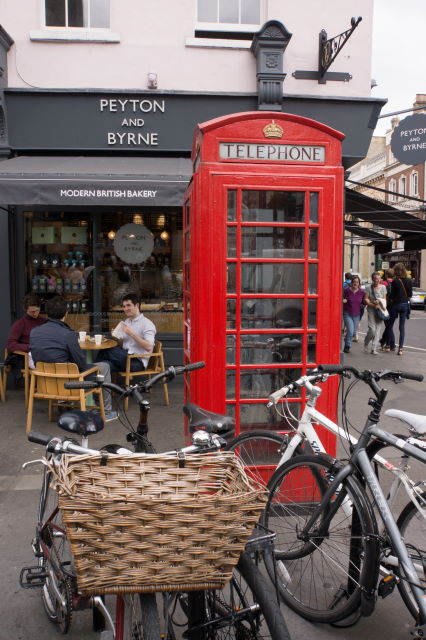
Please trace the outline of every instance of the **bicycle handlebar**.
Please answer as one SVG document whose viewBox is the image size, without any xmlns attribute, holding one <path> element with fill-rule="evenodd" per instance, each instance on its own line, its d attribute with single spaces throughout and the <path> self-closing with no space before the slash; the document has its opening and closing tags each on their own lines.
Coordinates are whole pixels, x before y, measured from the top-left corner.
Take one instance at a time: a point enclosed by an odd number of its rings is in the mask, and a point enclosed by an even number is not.
<svg viewBox="0 0 426 640">
<path fill-rule="evenodd" d="M 424 378 L 424 375 L 396 370 L 385 370 L 377 372 L 372 372 L 368 370 L 362 372 L 358 371 L 355 367 L 342 365 L 319 365 L 316 369 L 320 372 L 328 374 L 334 374 L 343 375 L 346 373 L 352 373 L 359 379 L 363 380 L 374 379 L 378 380 L 383 379 L 404 379 L 422 382 Z"/>
<path fill-rule="evenodd" d="M 68 439 L 49 435 L 34 431 L 30 431 L 27 436 L 29 441 L 45 446 L 49 452 L 62 453 L 71 453 L 79 455 L 88 454 L 96 454 L 100 453 L 99 451 L 83 447 Z"/>
<path fill-rule="evenodd" d="M 128 395 L 132 395 L 135 391 L 135 389 L 141 389 L 145 391 L 149 389 L 159 381 L 165 378 L 171 380 L 178 375 L 205 367 L 205 363 L 201 361 L 183 366 L 170 366 L 163 372 L 157 374 L 147 381 L 139 383 L 134 387 L 123 388 L 118 385 L 100 380 L 99 377 L 95 380 L 89 380 L 74 382 L 65 382 L 64 387 L 68 389 L 84 389 L 88 390 L 92 389 L 105 388 L 119 395 L 127 396 Z"/>
<path fill-rule="evenodd" d="M 325 380 L 325 376 L 332 375 L 343 375 L 351 373 L 357 378 L 364 381 L 371 386 L 374 381 L 384 379 L 391 379 L 397 382 L 404 379 L 422 382 L 424 378 L 424 375 L 401 371 L 386 370 L 375 372 L 367 370 L 360 372 L 355 367 L 342 365 L 318 365 L 317 369 L 318 373 L 314 375 L 307 376 L 303 376 L 297 380 L 288 384 L 269 395 L 269 400 L 268 407 L 277 404 L 278 401 L 292 391 L 294 391 L 299 387 L 308 386 L 308 383 L 314 383 Z"/>
</svg>

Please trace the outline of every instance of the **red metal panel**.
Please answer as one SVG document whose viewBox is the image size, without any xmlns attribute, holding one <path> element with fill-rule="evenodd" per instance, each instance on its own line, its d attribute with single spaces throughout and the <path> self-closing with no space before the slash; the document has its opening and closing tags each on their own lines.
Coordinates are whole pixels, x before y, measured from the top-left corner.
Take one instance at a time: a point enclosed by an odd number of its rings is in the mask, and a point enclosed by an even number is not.
<svg viewBox="0 0 426 640">
<path fill-rule="evenodd" d="M 268 391 L 264 391 L 262 385 L 307 371 L 318 363 L 338 363 L 340 356 L 341 295 L 343 227 L 343 170 L 340 163 L 342 134 L 311 120 L 285 114 L 255 112 L 224 117 L 199 126 L 195 136 L 193 158 L 196 169 L 187 196 L 190 203 L 189 225 L 185 215 L 184 238 L 190 236 L 190 261 L 184 259 L 184 282 L 191 281 L 184 297 L 190 298 L 190 318 L 185 311 L 185 351 L 188 361 L 206 360 L 206 367 L 189 380 L 191 400 L 213 411 L 235 411 L 238 427 L 247 428 L 250 422 L 268 428 L 285 429 L 283 425 L 269 423 L 264 414 Z M 319 409 L 334 419 L 337 407 L 336 381 L 329 381 L 319 403 Z M 297 311 L 301 317 L 288 326 L 277 321 L 277 308 Z M 232 193 L 232 218 L 228 220 L 228 191 Z M 333 449 L 333 439 L 328 434 L 323 438 L 329 450 Z M 292 406 L 296 411 L 302 399 L 294 399 Z M 266 203 L 275 201 L 287 203 L 277 207 Z M 256 309 L 270 309 L 258 314 Z M 227 245 L 228 231 L 230 240 L 229 252 Z M 316 322 L 313 309 L 316 303 Z M 267 138 L 270 133 L 278 137 Z"/>
</svg>

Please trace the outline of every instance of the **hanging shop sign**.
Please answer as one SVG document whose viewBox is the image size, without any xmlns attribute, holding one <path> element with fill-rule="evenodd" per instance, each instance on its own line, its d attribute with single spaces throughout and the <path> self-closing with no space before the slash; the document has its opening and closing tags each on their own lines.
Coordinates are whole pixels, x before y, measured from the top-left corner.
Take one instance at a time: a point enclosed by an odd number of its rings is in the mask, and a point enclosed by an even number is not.
<svg viewBox="0 0 426 640">
<path fill-rule="evenodd" d="M 114 240 L 114 250 L 116 255 L 126 263 L 133 264 L 144 262 L 152 253 L 154 244 L 154 239 L 153 235 L 145 226 L 133 223 L 129 223 L 120 227 L 116 233 Z"/>
<path fill-rule="evenodd" d="M 409 165 L 413 165 L 420 164 L 426 161 L 426 114 L 422 113 L 409 116 L 402 120 L 394 130 L 391 139 L 391 150 L 395 157 L 402 163 Z"/>
</svg>

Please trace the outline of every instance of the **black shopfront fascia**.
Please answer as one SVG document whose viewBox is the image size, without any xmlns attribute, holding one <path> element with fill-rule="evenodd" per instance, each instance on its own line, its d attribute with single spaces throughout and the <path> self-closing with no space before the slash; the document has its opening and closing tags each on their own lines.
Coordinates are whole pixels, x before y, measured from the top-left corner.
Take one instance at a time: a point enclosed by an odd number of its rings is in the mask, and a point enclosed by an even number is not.
<svg viewBox="0 0 426 640">
<path fill-rule="evenodd" d="M 4 344 L 11 321 L 21 314 L 20 301 L 25 291 L 23 232 L 23 211 L 32 210 L 91 211 L 95 218 L 115 208 L 125 210 L 158 207 L 181 207 L 185 188 L 191 176 L 190 153 L 195 125 L 221 115 L 257 110 L 257 95 L 223 94 L 113 92 L 109 91 L 62 91 L 5 89 L 3 97 L 5 111 L 6 131 L 0 146 L 0 151 L 5 159 L 0 162 L 0 205 L 9 212 L 9 225 L 5 216 L 1 216 L 0 243 L 1 267 L 11 275 L 11 309 L 5 308 L 0 316 L 0 340 Z M 346 168 L 365 157 L 384 99 L 337 99 L 298 96 L 283 98 L 282 110 L 318 120 L 345 133 L 343 144 L 343 163 Z M 3 299 L 10 297 L 5 290 Z"/>
</svg>

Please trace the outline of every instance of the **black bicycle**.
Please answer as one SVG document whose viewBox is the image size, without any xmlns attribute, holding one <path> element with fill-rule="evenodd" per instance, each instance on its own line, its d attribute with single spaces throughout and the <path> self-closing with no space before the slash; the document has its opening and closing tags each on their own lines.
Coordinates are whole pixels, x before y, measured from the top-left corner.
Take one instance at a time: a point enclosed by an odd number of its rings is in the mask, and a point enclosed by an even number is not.
<svg viewBox="0 0 426 640">
<path fill-rule="evenodd" d="M 37 566 L 24 568 L 21 573 L 21 584 L 25 587 L 40 587 L 44 606 L 49 619 L 57 624 L 62 633 L 66 633 L 70 627 L 74 610 L 93 607 L 95 630 L 112 629 L 115 640 L 157 640 L 161 637 L 170 640 L 180 639 L 183 628 L 185 637 L 195 640 L 219 640 L 229 638 L 237 640 L 286 640 L 289 636 L 273 587 L 263 576 L 258 566 L 259 557 L 272 553 L 272 535 L 258 529 L 250 540 L 234 571 L 230 582 L 224 589 L 172 594 L 162 593 L 164 614 L 161 627 L 156 595 L 152 593 L 118 596 L 115 606 L 115 619 L 103 597 L 96 596 L 88 598 L 80 595 L 67 533 L 57 502 L 56 492 L 50 487 L 52 479 L 50 468 L 45 468 L 39 504 L 36 532 L 32 548 L 37 559 Z M 127 439 L 133 450 L 117 445 L 109 445 L 103 448 L 109 455 L 137 452 L 154 453 L 154 448 L 148 438 L 148 415 L 150 404 L 143 394 L 157 383 L 202 367 L 204 363 L 196 363 L 182 367 L 171 367 L 147 381 L 128 387 L 123 387 L 100 380 L 66 384 L 71 388 L 99 389 L 106 388 L 122 400 L 130 396 L 138 402 L 140 412 L 139 423 L 135 429 L 130 428 Z M 32 432 L 28 436 L 30 440 L 46 446 L 49 458 L 70 454 L 79 455 L 100 453 L 88 447 L 88 437 L 104 428 L 102 422 L 94 413 L 68 412 L 59 417 L 58 426 L 69 433 L 70 437 L 58 438 Z M 233 419 L 206 412 L 191 404 L 185 411 L 193 418 L 190 424 L 193 444 L 180 450 L 185 455 L 215 451 L 223 448 L 225 441 L 223 437 L 233 432 Z M 75 435 L 82 438 L 82 444 L 75 444 Z"/>
</svg>

